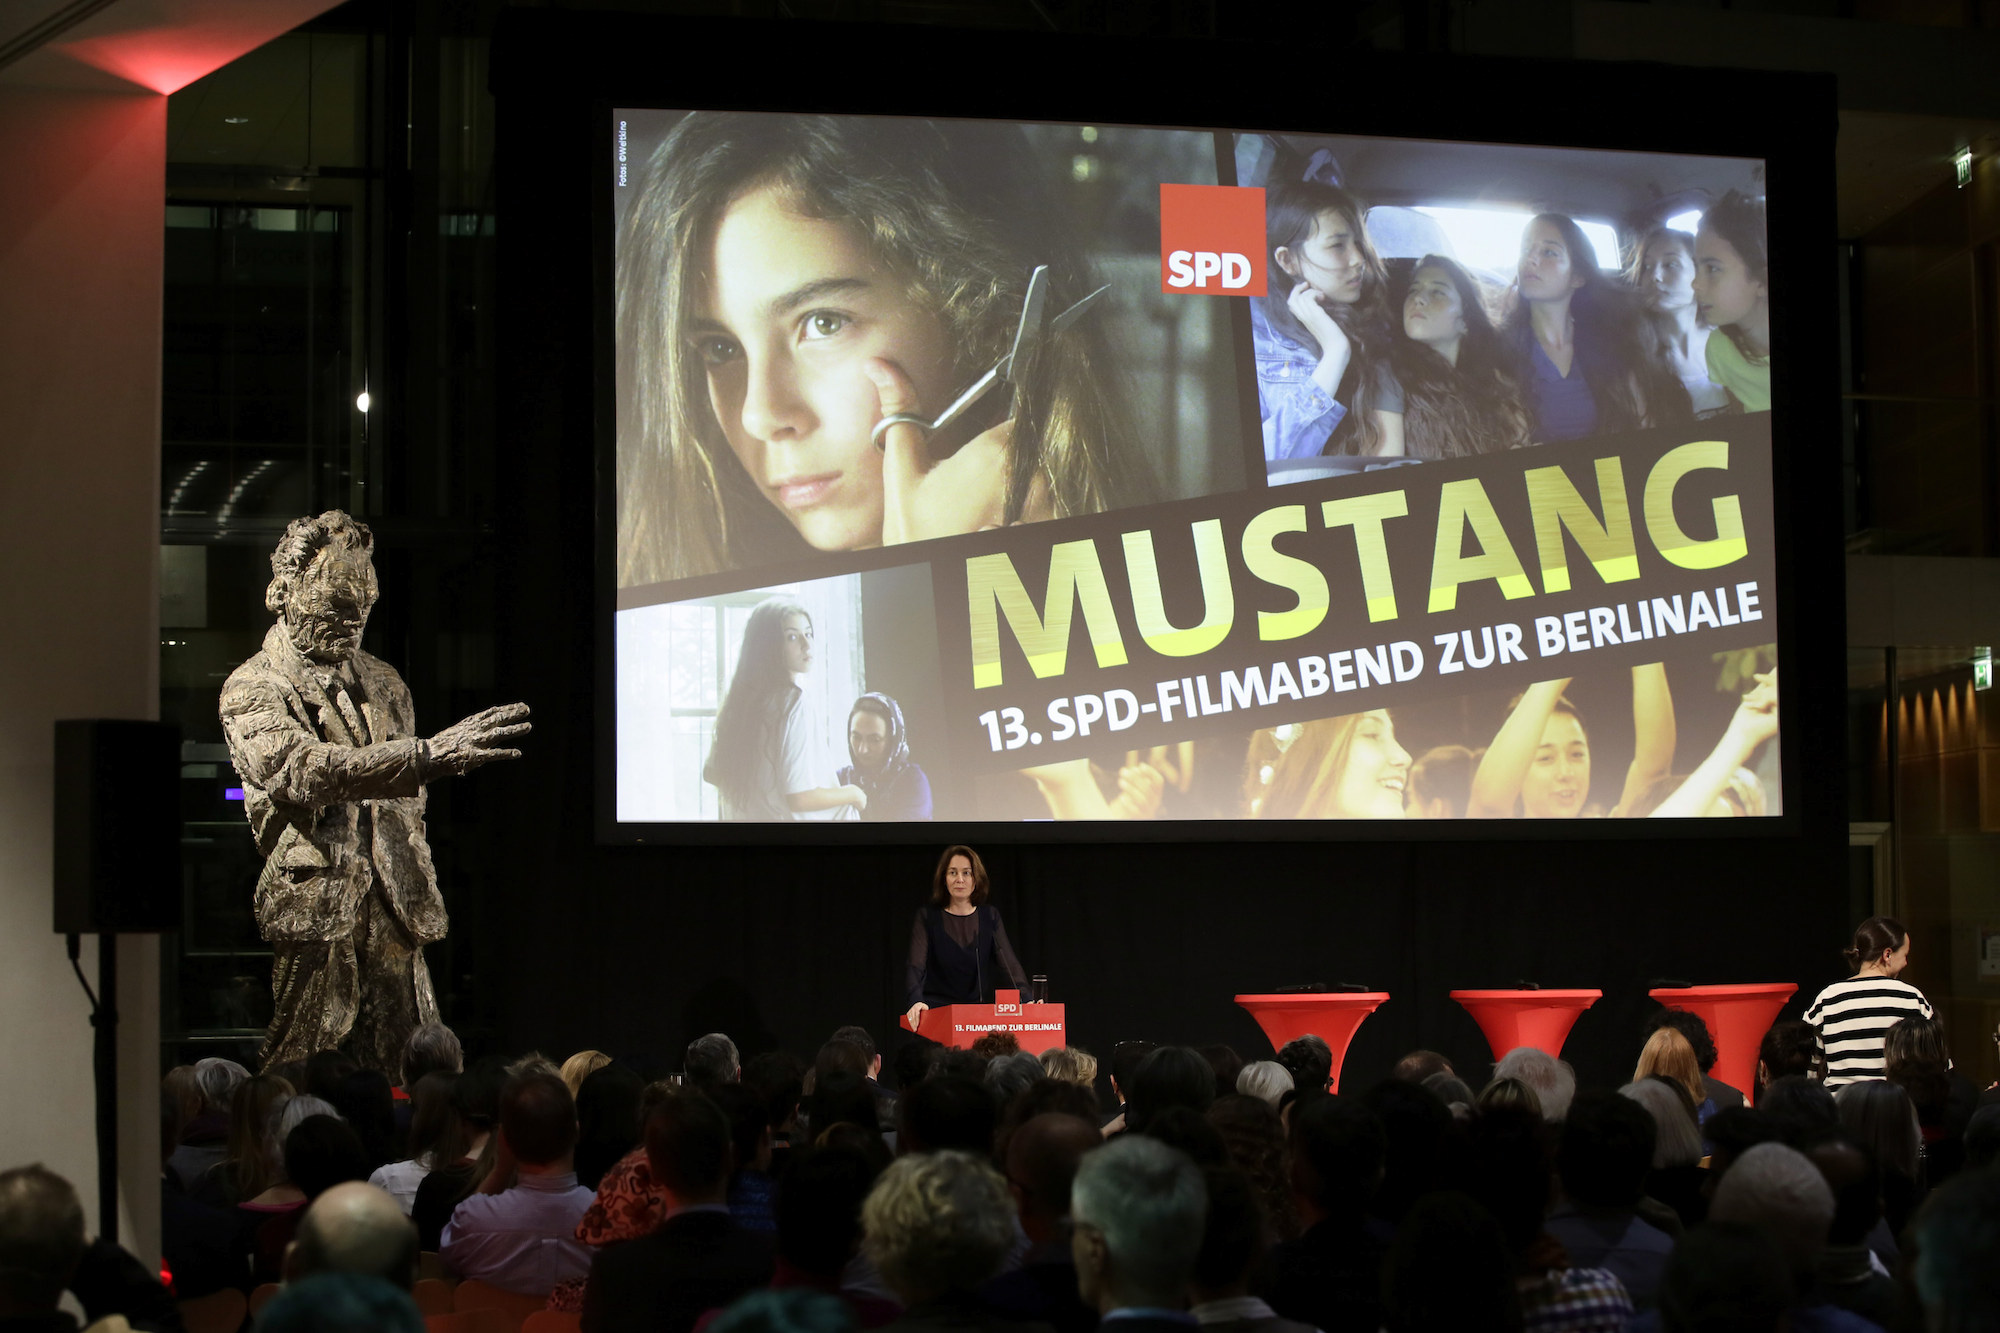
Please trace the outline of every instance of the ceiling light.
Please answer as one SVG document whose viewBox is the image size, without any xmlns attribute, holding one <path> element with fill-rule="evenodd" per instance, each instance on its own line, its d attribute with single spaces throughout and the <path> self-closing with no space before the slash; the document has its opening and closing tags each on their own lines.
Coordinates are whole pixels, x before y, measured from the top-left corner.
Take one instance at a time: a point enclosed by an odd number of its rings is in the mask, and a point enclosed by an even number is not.
<svg viewBox="0 0 2000 1333">
<path fill-rule="evenodd" d="M 224 123 L 232 125 L 241 125 L 249 123 L 249 118 L 244 116 L 231 116 L 224 118 Z"/>
</svg>

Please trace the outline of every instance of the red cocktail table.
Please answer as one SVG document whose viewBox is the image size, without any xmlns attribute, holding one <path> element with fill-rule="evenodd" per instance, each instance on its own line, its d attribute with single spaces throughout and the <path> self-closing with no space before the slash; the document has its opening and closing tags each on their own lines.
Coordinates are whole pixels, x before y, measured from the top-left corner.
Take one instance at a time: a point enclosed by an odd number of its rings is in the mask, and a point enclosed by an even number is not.
<svg viewBox="0 0 2000 1333">
<path fill-rule="evenodd" d="M 1747 1105 L 1753 1099 L 1756 1064 L 1761 1041 L 1785 1003 L 1798 990 L 1795 983 L 1707 985 L 1649 990 L 1649 996 L 1670 1008 L 1686 1010 L 1699 1016 L 1708 1027 L 1718 1052 L 1714 1073 L 1721 1079 L 1742 1091 Z"/>
<path fill-rule="evenodd" d="M 1253 1016 L 1275 1049 L 1304 1035 L 1318 1035 L 1332 1050 L 1332 1090 L 1337 1092 L 1344 1058 L 1351 1039 L 1363 1020 L 1391 996 L 1384 992 L 1339 992 L 1331 993 L 1237 995 L 1234 1001 Z"/>
<path fill-rule="evenodd" d="M 1533 1047 L 1557 1058 L 1577 1017 L 1603 995 L 1596 989 L 1549 990 L 1497 989 L 1493 990 L 1456 990 L 1448 994 L 1471 1014 L 1483 1032 L 1497 1061 L 1516 1047 Z"/>
</svg>

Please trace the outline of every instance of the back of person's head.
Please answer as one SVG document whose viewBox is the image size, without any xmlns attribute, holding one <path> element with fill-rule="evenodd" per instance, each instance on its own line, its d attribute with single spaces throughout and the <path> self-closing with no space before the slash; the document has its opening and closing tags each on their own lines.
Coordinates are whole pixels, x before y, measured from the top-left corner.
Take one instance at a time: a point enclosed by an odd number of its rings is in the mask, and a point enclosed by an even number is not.
<svg viewBox="0 0 2000 1333">
<path fill-rule="evenodd" d="M 1111 1051 L 1109 1075 L 1121 1100 L 1129 1101 L 1132 1081 L 1141 1063 L 1159 1047 L 1157 1043 L 1139 1039 L 1132 1039 L 1116 1043 Z"/>
<path fill-rule="evenodd" d="M 1817 1254 L 1825 1247 L 1835 1213 L 1835 1196 L 1817 1167 L 1799 1151 L 1781 1143 L 1767 1143 L 1751 1148 L 1739 1158 L 1715 1188 L 1708 1215 L 1711 1220 L 1743 1223 L 1760 1229 L 1776 1241 L 1797 1279 L 1807 1280 Z"/>
<path fill-rule="evenodd" d="M 878 1178 L 863 1207 L 864 1250 L 888 1284 L 906 1306 L 957 1294 L 969 1294 L 999 1271 L 1014 1243 L 1015 1217 L 1004 1179 L 982 1156 L 956 1151 L 936 1151 L 899 1158 Z"/>
<path fill-rule="evenodd" d="M 1884 953 L 1901 949 L 1907 940 L 1907 931 L 1900 921 L 1886 916 L 1873 916 L 1863 921 L 1856 929 L 1850 946 L 1842 952 L 1850 968 L 1858 970 L 1863 963 L 1879 961 Z"/>
<path fill-rule="evenodd" d="M 360 1068 L 357 1061 L 343 1051 L 329 1049 L 314 1052 L 307 1058 L 302 1091 L 331 1102 L 338 1087 L 345 1078 Z"/>
<path fill-rule="evenodd" d="M 1514 1279 L 1514 1266 L 1508 1241 L 1493 1213 L 1471 1196 L 1455 1191 L 1440 1191 L 1418 1199 L 1408 1211 L 1385 1258 L 1382 1278 L 1383 1326 L 1390 1333 L 1459 1333 L 1472 1329 L 1509 1333 L 1524 1326 Z"/>
<path fill-rule="evenodd" d="M 939 1047 L 933 1051 L 927 1077 L 953 1076 L 983 1082 L 984 1071 L 992 1056 L 975 1049 L 959 1049 Z"/>
<path fill-rule="evenodd" d="M 1634 1070 L 1634 1082 L 1649 1077 L 1662 1077 L 1670 1080 L 1686 1091 L 1692 1105 L 1698 1105 L 1707 1097 L 1705 1081 L 1698 1065 L 1696 1052 L 1683 1034 L 1674 1026 L 1662 1026 L 1654 1031 L 1646 1040 Z"/>
<path fill-rule="evenodd" d="M 1661 1333 L 1774 1333 L 1786 1327 L 1787 1313 L 1796 1295 L 1789 1266 L 1779 1245 L 1764 1230 L 1744 1224 L 1712 1220 L 1689 1230 L 1677 1241 L 1663 1271 L 1658 1297 Z"/>
<path fill-rule="evenodd" d="M 263 1073 L 240 1083 L 232 1097 L 227 1156 L 233 1178 L 232 1187 L 240 1199 L 246 1200 L 262 1192 L 278 1169 L 270 1138 L 275 1113 L 294 1096 L 292 1086 L 281 1078 Z"/>
<path fill-rule="evenodd" d="M 1094 1088 L 1098 1070 L 1098 1060 L 1089 1052 L 1078 1046 L 1049 1048 L 1041 1053 L 1040 1058 L 1045 1073 L 1049 1078 L 1076 1084 L 1086 1088 Z"/>
<path fill-rule="evenodd" d="M 1450 1108 L 1454 1108 L 1454 1117 L 1469 1111 L 1478 1104 L 1478 1096 L 1465 1081 L 1452 1073 L 1434 1074 L 1423 1080 L 1423 1086 L 1433 1092 Z"/>
<path fill-rule="evenodd" d="M 1381 1123 L 1385 1145 L 1385 1168 L 1383 1180 L 1373 1204 L 1376 1215 L 1398 1223 L 1415 1200 L 1438 1186 L 1442 1151 L 1454 1124 L 1450 1110 L 1438 1096 L 1418 1083 L 1391 1077 L 1375 1085 L 1362 1095 L 1362 1103 Z"/>
<path fill-rule="evenodd" d="M 312 1115 L 304 1118 L 286 1135 L 283 1148 L 283 1160 L 287 1178 L 310 1199 L 314 1199 L 335 1185 L 349 1181 L 366 1181 L 374 1168 L 359 1138 L 347 1124 L 332 1115 Z"/>
<path fill-rule="evenodd" d="M 1420 1084 L 1437 1074 L 1451 1074 L 1455 1072 L 1448 1058 L 1435 1051 L 1420 1049 L 1411 1052 L 1400 1059 L 1391 1071 L 1390 1077 L 1395 1080 Z"/>
<path fill-rule="evenodd" d="M 400 1063 L 404 1089 L 411 1090 L 426 1074 L 437 1073 L 455 1074 L 463 1071 L 463 1051 L 459 1038 L 450 1028 L 439 1022 L 429 1022 L 416 1027 L 405 1041 Z"/>
<path fill-rule="evenodd" d="M 765 1099 L 767 1122 L 774 1135 L 793 1118 L 803 1094 L 803 1081 L 806 1069 L 799 1057 L 787 1051 L 772 1051 L 754 1057 L 742 1068 L 741 1081 L 758 1091 Z"/>
<path fill-rule="evenodd" d="M 685 1072 L 688 1083 L 697 1087 L 713 1084 L 737 1081 L 740 1076 L 740 1061 L 737 1046 L 725 1033 L 710 1033 L 695 1039 L 687 1048 L 685 1059 Z"/>
<path fill-rule="evenodd" d="M 1629 1099 L 1649 1113 L 1655 1126 L 1652 1166 L 1657 1169 L 1673 1169 L 1692 1165 L 1698 1162 L 1702 1155 L 1698 1123 L 1686 1103 L 1684 1091 L 1667 1081 L 1648 1078 L 1620 1087 L 1619 1095 Z"/>
<path fill-rule="evenodd" d="M 200 1093 L 204 1110 L 226 1113 L 230 1109 L 234 1092 L 250 1075 L 241 1064 L 219 1057 L 206 1057 L 194 1065 L 194 1082 Z"/>
<path fill-rule="evenodd" d="M 1831 1136 L 1814 1144 L 1805 1152 L 1831 1188 L 1835 1199 L 1835 1211 L 1826 1243 L 1835 1246 L 1855 1246 L 1864 1243 L 1882 1217 L 1882 1181 L 1879 1167 L 1866 1149 L 1845 1136 Z"/>
<path fill-rule="evenodd" d="M 863 1073 L 852 1069 L 841 1069 L 815 1077 L 814 1089 L 807 1101 L 807 1112 L 812 1130 L 816 1134 L 837 1123 L 853 1123 L 875 1131 L 880 1128 L 876 1101 Z"/>
<path fill-rule="evenodd" d="M 1246 1285 L 1253 1269 L 1264 1253 L 1267 1224 L 1257 1190 L 1243 1173 L 1230 1166 L 1210 1166 L 1203 1172 L 1208 1201 L 1200 1248 L 1195 1261 L 1190 1286 L 1198 1301 L 1207 1301 Z"/>
<path fill-rule="evenodd" d="M 1711 1148 L 1710 1179 L 1716 1182 L 1725 1174 L 1729 1165 L 1745 1151 L 1759 1143 L 1779 1140 L 1779 1130 L 1762 1109 L 1744 1106 L 1718 1111 L 1701 1127 L 1700 1132 Z"/>
<path fill-rule="evenodd" d="M 966 1151 L 987 1159 L 991 1155 L 997 1119 L 993 1098 L 980 1081 L 955 1075 L 942 1074 L 927 1079 L 902 1094 L 898 1101 L 899 1146 L 904 1152 L 915 1153 L 950 1150 Z"/>
<path fill-rule="evenodd" d="M 845 1025 L 835 1030 L 829 1040 L 847 1042 L 860 1050 L 867 1066 L 872 1067 L 879 1053 L 876 1043 L 866 1028 L 858 1025 Z"/>
<path fill-rule="evenodd" d="M 82 1258 L 86 1246 L 85 1221 L 80 1199 L 68 1181 L 39 1164 L 0 1171 L 0 1312 L 19 1316 L 53 1312 Z"/>
<path fill-rule="evenodd" d="M 1980 1333 L 2000 1327 L 2000 1266 L 1993 1259 L 2000 1251 L 2000 1172 L 1965 1171 L 1940 1186 L 1918 1213 L 1908 1232 L 1916 1250 L 1912 1267 L 1918 1295 L 1924 1307 L 1929 1333 Z"/>
<path fill-rule="evenodd" d="M 938 1044 L 918 1035 L 910 1034 L 898 1045 L 891 1063 L 898 1090 L 907 1090 L 928 1076 L 933 1054 L 940 1048 Z"/>
<path fill-rule="evenodd" d="M 410 1090 L 412 1108 L 408 1146 L 409 1156 L 427 1169 L 447 1166 L 463 1156 L 468 1145 L 452 1103 L 452 1096 L 460 1074 L 433 1072 L 421 1077 Z"/>
<path fill-rule="evenodd" d="M 853 1147 L 831 1145 L 801 1149 L 791 1163 L 775 1203 L 777 1253 L 789 1264 L 816 1279 L 836 1280 L 861 1243 L 861 1208 L 881 1171 L 875 1160 Z"/>
<path fill-rule="evenodd" d="M 1686 1010 L 1673 1008 L 1662 1008 L 1651 1016 L 1642 1035 L 1649 1040 L 1659 1030 L 1670 1028 L 1679 1033 L 1687 1042 L 1693 1054 L 1700 1073 L 1706 1075 L 1711 1071 L 1719 1055 L 1709 1028 L 1700 1016 Z"/>
<path fill-rule="evenodd" d="M 285 1256 L 285 1278 L 291 1282 L 322 1272 L 344 1272 L 377 1276 L 405 1290 L 412 1290 L 418 1271 L 419 1239 L 416 1228 L 390 1194 L 370 1184 L 347 1181 L 325 1190 L 305 1211 L 298 1224 L 295 1243 Z"/>
<path fill-rule="evenodd" d="M 378 1167 L 391 1160 L 396 1148 L 396 1128 L 393 1094 L 388 1078 L 377 1070 L 358 1069 L 340 1082 L 329 1099 L 337 1111 L 359 1137 L 371 1162 Z"/>
<path fill-rule="evenodd" d="M 1082 1119 L 1095 1126 L 1099 1119 L 1099 1109 L 1094 1091 L 1075 1083 L 1044 1077 L 1037 1080 L 1014 1096 L 1001 1113 L 1000 1124 L 996 1134 L 995 1161 L 1006 1162 L 1010 1139 L 1023 1125 L 1041 1114 L 1058 1113 Z"/>
<path fill-rule="evenodd" d="M 1941 1107 L 1950 1096 L 1950 1060 L 1942 1024 L 1935 1019 L 1912 1015 L 1893 1024 L 1884 1036 L 1884 1057 L 1888 1080 L 1903 1088 L 1918 1107 Z"/>
<path fill-rule="evenodd" d="M 1774 1024 L 1761 1039 L 1758 1056 L 1763 1084 L 1770 1085 L 1781 1078 L 1806 1076 L 1812 1068 L 1816 1041 L 1814 1030 L 1807 1024 L 1794 1020 Z M 1758 1100 L 1762 1101 L 1761 1090 Z"/>
<path fill-rule="evenodd" d="M 487 1056 L 477 1060 L 461 1074 L 453 1090 L 453 1106 L 468 1130 L 475 1133 L 489 1131 L 498 1125 L 500 1096 L 507 1080 L 504 1061 L 496 1056 Z"/>
<path fill-rule="evenodd" d="M 835 1072 L 845 1072 L 867 1077 L 871 1061 L 864 1049 L 855 1043 L 836 1037 L 823 1044 L 816 1055 L 813 1067 L 815 1081 Z"/>
<path fill-rule="evenodd" d="M 1332 1054 L 1330 1046 L 1318 1035 L 1308 1034 L 1288 1042 L 1277 1051 L 1275 1060 L 1291 1074 L 1295 1088 L 1303 1092 L 1309 1089 L 1324 1089 L 1332 1078 Z"/>
<path fill-rule="evenodd" d="M 703 1201 L 722 1193 L 733 1167 L 732 1124 L 715 1102 L 699 1090 L 685 1089 L 663 1099 L 650 1114 L 644 1131 L 648 1163 L 654 1179 L 679 1201 Z"/>
<path fill-rule="evenodd" d="M 1844 1085 L 1834 1097 L 1841 1128 L 1872 1153 L 1885 1175 L 1908 1180 L 1917 1180 L 1922 1153 L 1922 1136 L 1915 1108 L 1901 1086 L 1882 1080 L 1870 1080 Z"/>
<path fill-rule="evenodd" d="M 1964 1132 L 1965 1166 L 1969 1169 L 1983 1169 L 2000 1160 L 2000 1103 L 1978 1107 L 1973 1113 Z"/>
<path fill-rule="evenodd" d="M 163 1124 L 171 1120 L 173 1126 L 170 1142 L 178 1143 L 180 1131 L 204 1109 L 205 1097 L 195 1076 L 195 1067 L 191 1065 L 178 1065 L 162 1076 L 161 1097 L 163 1105 Z"/>
<path fill-rule="evenodd" d="M 1005 1171 L 1023 1218 L 1052 1222 L 1069 1214 L 1074 1175 L 1085 1155 L 1101 1146 L 1103 1139 L 1093 1119 L 1062 1112 L 1045 1112 L 1024 1121 L 1007 1140 Z"/>
<path fill-rule="evenodd" d="M 618 1064 L 608 1064 L 589 1073 L 582 1079 L 576 1095 L 577 1135 L 575 1162 L 579 1184 L 595 1189 L 605 1173 L 640 1142 L 643 1133 L 645 1081 L 634 1069 Z"/>
<path fill-rule="evenodd" d="M 1288 1161 L 1286 1126 L 1277 1111 L 1261 1099 L 1240 1093 L 1218 1099 L 1210 1108 L 1206 1117 L 1221 1137 L 1229 1164 L 1244 1174 L 1258 1192 L 1272 1236 L 1287 1240 L 1298 1233 Z"/>
<path fill-rule="evenodd" d="M 322 1272 L 285 1285 L 256 1318 L 257 1333 L 425 1333 L 425 1322 L 409 1291 L 379 1277 L 361 1273 Z"/>
<path fill-rule="evenodd" d="M 1019 1052 L 1021 1048 L 1018 1039 L 1013 1033 L 1002 1030 L 989 1030 L 973 1043 L 971 1050 L 987 1061 Z"/>
<path fill-rule="evenodd" d="M 743 1083 L 717 1085 L 703 1090 L 703 1094 L 721 1111 L 730 1124 L 733 1171 L 740 1171 L 755 1164 L 768 1139 L 767 1105 L 756 1089 Z M 814 1128 L 822 1131 L 826 1126 L 815 1121 Z"/>
<path fill-rule="evenodd" d="M 854 1311 L 844 1300 L 823 1291 L 804 1288 L 752 1290 L 721 1311 L 707 1327 L 708 1333 L 853 1333 L 855 1326 Z"/>
<path fill-rule="evenodd" d="M 1110 1305 L 1176 1308 L 1188 1286 L 1201 1246 L 1207 1199 L 1201 1171 L 1186 1155 L 1144 1135 L 1125 1134 L 1085 1157 L 1079 1166 L 1072 1191 L 1072 1216 L 1081 1250 L 1096 1245 L 1098 1292 L 1083 1291 L 1087 1301 L 1095 1295 L 1100 1308 Z M 1085 1262 L 1079 1254 L 1080 1287 Z"/>
<path fill-rule="evenodd" d="M 1575 1074 L 1568 1064 L 1536 1048 L 1523 1046 L 1509 1051 L 1495 1066 L 1495 1078 L 1513 1078 L 1525 1083 L 1537 1093 L 1544 1120 L 1559 1124 L 1565 1117 L 1576 1086 Z"/>
<path fill-rule="evenodd" d="M 552 1166 L 571 1155 L 578 1139 L 577 1108 L 568 1088 L 559 1075 L 536 1071 L 513 1076 L 504 1087 L 500 1099 L 500 1129 L 517 1163 L 533 1166 Z"/>
<path fill-rule="evenodd" d="M 1293 1107 L 1289 1137 L 1293 1183 L 1297 1193 L 1326 1216 L 1358 1217 L 1374 1196 L 1383 1175 L 1386 1147 L 1381 1125 L 1373 1113 L 1355 1099 L 1331 1095 L 1304 1098 Z"/>
<path fill-rule="evenodd" d="M 1756 1108 L 1766 1116 L 1782 1141 L 1795 1145 L 1810 1141 L 1839 1126 L 1840 1116 L 1832 1093 L 1819 1081 L 1800 1076 L 1785 1076 L 1769 1083 L 1759 1094 Z"/>
<path fill-rule="evenodd" d="M 1258 1098 L 1275 1109 L 1280 1098 L 1294 1087 L 1292 1075 L 1283 1065 L 1271 1060 L 1248 1063 L 1238 1075 L 1236 1092 Z"/>
<path fill-rule="evenodd" d="M 1197 1049 L 1183 1046 L 1165 1046 L 1151 1052 L 1137 1068 L 1129 1085 L 1120 1082 L 1128 1103 L 1127 1128 L 1143 1132 L 1150 1119 L 1172 1107 L 1185 1107 L 1200 1115 L 1213 1102 L 1215 1094 L 1213 1068 Z"/>
<path fill-rule="evenodd" d="M 1612 1093 L 1586 1092 L 1574 1099 L 1569 1115 L 1562 1127 L 1557 1158 L 1559 1176 L 1565 1193 L 1575 1202 L 1586 1207 L 1633 1208 L 1642 1197 L 1655 1150 L 1657 1127 L 1650 1113 L 1633 1100 Z"/>
<path fill-rule="evenodd" d="M 1237 1080 L 1246 1063 L 1243 1056 L 1232 1047 L 1225 1044 L 1214 1044 L 1200 1048 L 1200 1053 L 1209 1064 L 1214 1076 L 1214 1096 L 1218 1097 L 1235 1093 Z"/>
<path fill-rule="evenodd" d="M 1479 1111 L 1506 1110 L 1521 1110 L 1540 1118 L 1543 1114 L 1541 1098 L 1532 1086 L 1520 1079 L 1508 1077 L 1495 1077 L 1477 1094 L 1476 1103 Z"/>
<path fill-rule="evenodd" d="M 1551 1127 L 1541 1116 L 1522 1108 L 1488 1108 L 1470 1123 L 1467 1132 L 1466 1190 L 1498 1221 L 1514 1261 L 1520 1264 L 1541 1232 L 1551 1193 L 1552 1165 Z"/>
<path fill-rule="evenodd" d="M 1171 1107 L 1148 1119 L 1144 1128 L 1129 1131 L 1150 1137 L 1185 1154 L 1198 1166 L 1204 1168 L 1226 1164 L 1228 1159 L 1226 1146 L 1219 1132 L 1203 1114 L 1186 1107 Z"/>
<path fill-rule="evenodd" d="M 1043 1078 L 1044 1072 L 1037 1056 L 1023 1050 L 994 1058 L 984 1071 L 983 1080 L 999 1107 L 1006 1107 L 1015 1097 Z"/>
<path fill-rule="evenodd" d="M 579 1094 L 583 1083 L 590 1075 L 612 1064 L 612 1057 L 600 1050 L 589 1049 L 575 1053 L 563 1062 L 559 1070 L 559 1075 L 570 1090 L 573 1098 Z"/>
</svg>

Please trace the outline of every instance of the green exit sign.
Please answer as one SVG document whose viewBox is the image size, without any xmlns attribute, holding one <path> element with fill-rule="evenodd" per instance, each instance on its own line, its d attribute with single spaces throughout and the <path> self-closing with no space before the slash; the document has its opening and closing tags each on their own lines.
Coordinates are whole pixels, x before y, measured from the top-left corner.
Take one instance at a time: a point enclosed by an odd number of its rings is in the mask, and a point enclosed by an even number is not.
<svg viewBox="0 0 2000 1333">
<path fill-rule="evenodd" d="M 1973 668 L 1973 682 L 1975 691 L 1985 691 L 1991 687 L 1993 677 L 1990 649 L 1981 648 L 1976 651 L 1972 664 Z"/>
</svg>

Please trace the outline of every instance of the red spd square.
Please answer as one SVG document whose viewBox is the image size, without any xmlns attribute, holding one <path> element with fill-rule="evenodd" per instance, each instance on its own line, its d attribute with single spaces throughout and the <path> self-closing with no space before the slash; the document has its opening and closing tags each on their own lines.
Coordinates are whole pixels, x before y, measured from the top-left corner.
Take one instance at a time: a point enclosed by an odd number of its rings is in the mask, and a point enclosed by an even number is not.
<svg viewBox="0 0 2000 1333">
<path fill-rule="evenodd" d="M 1170 295 L 1262 296 L 1266 295 L 1265 196 L 1264 188 L 1163 183 L 1160 187 L 1161 219 L 1161 291 Z"/>
</svg>

